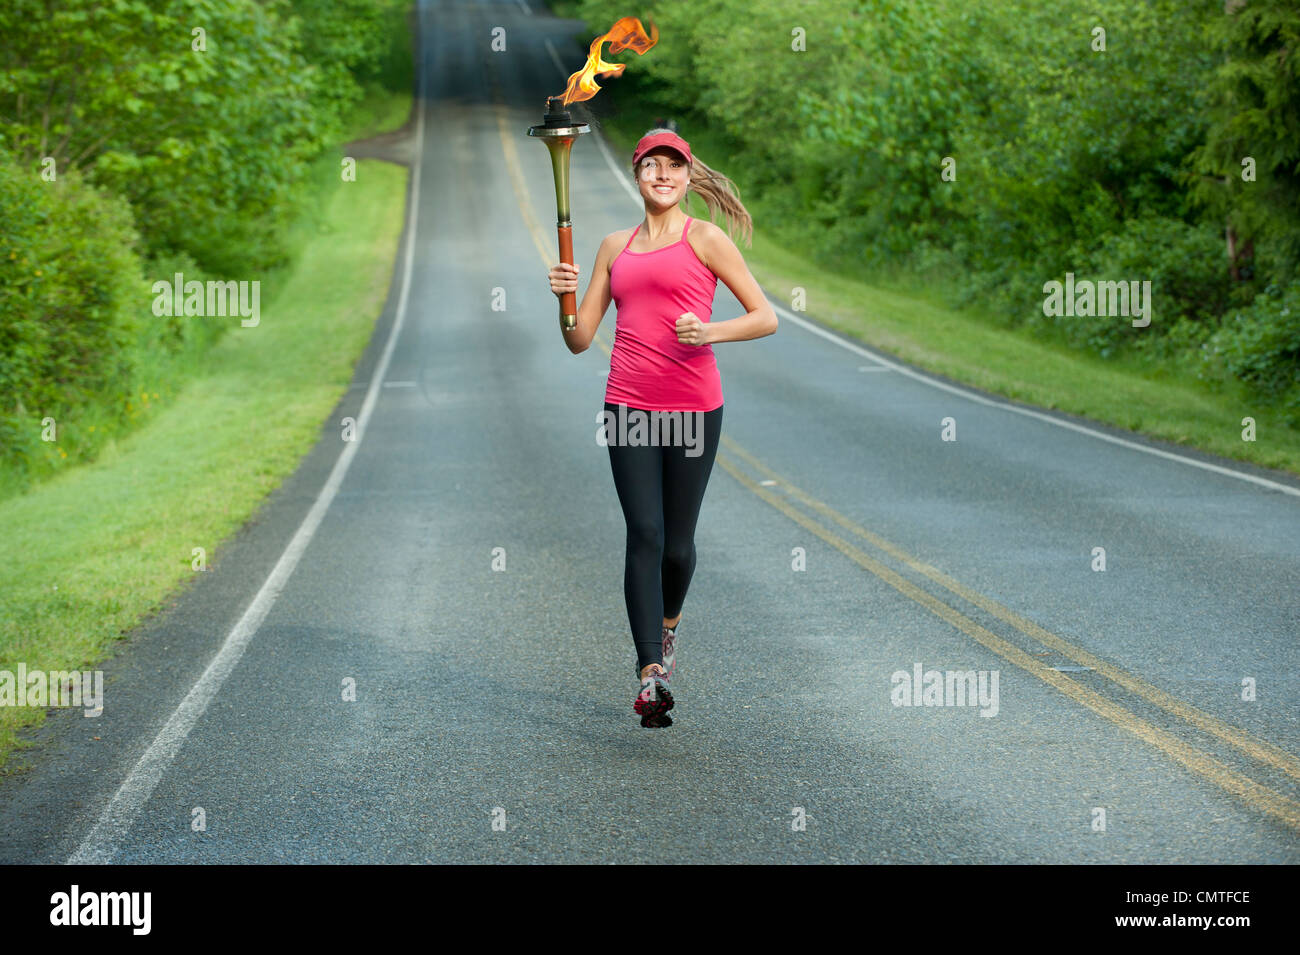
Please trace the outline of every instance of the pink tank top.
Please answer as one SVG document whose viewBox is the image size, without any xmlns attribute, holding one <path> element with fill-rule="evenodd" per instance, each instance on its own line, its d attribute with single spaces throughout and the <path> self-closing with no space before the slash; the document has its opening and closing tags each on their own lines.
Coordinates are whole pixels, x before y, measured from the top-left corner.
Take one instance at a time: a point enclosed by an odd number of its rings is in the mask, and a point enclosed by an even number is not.
<svg viewBox="0 0 1300 955">
<path fill-rule="evenodd" d="M 718 278 L 698 257 L 686 239 L 692 219 L 687 216 L 679 242 L 644 254 L 627 251 L 639 225 L 610 267 L 610 294 L 617 306 L 616 329 L 604 401 L 647 410 L 711 412 L 723 404 L 720 377 L 711 345 L 689 345 L 678 342 L 674 325 L 681 314 L 690 310 L 704 323 L 709 323 Z"/>
</svg>

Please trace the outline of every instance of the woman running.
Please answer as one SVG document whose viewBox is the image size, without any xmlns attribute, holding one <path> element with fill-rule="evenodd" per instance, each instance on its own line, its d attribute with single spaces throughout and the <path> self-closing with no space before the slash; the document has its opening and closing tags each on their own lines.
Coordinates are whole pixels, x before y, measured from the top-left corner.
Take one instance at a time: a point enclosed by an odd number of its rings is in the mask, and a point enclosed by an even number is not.
<svg viewBox="0 0 1300 955">
<path fill-rule="evenodd" d="M 713 214 L 723 212 L 730 230 L 740 226 L 751 245 L 752 219 L 738 197 L 732 182 L 692 156 L 689 143 L 668 129 L 652 129 L 637 143 L 630 167 L 644 203 L 646 217 L 636 228 L 608 234 L 601 242 L 574 329 L 561 332 L 572 354 L 589 348 L 612 298 L 618 310 L 602 419 L 612 472 L 627 527 L 624 591 L 641 684 L 633 706 L 644 728 L 671 726 L 677 631 L 687 590 L 696 566 L 694 530 L 720 438 L 723 398 L 712 343 L 751 340 L 775 333 L 779 321 L 729 234 L 713 223 L 691 218 L 684 211 L 687 189 L 697 191 Z M 748 313 L 726 321 L 710 321 L 717 279 L 722 279 Z M 548 271 L 551 289 L 558 296 L 577 291 L 578 266 L 560 263 Z"/>
</svg>

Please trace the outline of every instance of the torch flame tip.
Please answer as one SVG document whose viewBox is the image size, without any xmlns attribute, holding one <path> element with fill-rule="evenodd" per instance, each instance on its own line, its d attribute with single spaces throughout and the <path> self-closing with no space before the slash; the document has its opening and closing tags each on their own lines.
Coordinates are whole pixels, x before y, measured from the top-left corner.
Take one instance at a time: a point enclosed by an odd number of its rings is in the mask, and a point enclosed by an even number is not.
<svg viewBox="0 0 1300 955">
<path fill-rule="evenodd" d="M 570 76 L 565 90 L 562 95 L 564 106 L 592 98 L 600 88 L 594 81 L 595 76 L 620 76 L 626 68 L 626 64 L 612 64 L 604 61 L 600 54 L 602 44 L 609 41 L 611 54 L 630 48 L 642 56 L 658 42 L 658 26 L 651 22 L 652 33 L 648 36 L 639 18 L 627 16 L 621 18 L 604 34 L 594 39 L 590 46 L 588 59 L 584 67 Z"/>
</svg>

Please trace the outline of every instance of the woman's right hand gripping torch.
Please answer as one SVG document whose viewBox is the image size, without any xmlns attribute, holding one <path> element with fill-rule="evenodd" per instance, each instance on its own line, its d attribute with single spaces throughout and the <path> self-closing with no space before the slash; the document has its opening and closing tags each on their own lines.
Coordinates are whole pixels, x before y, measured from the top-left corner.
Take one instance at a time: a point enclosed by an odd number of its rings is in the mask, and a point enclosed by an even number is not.
<svg viewBox="0 0 1300 955">
<path fill-rule="evenodd" d="M 561 261 L 548 271 L 548 277 L 552 292 L 561 299 L 561 304 L 567 314 L 576 314 L 576 294 L 578 286 L 578 265 Z M 566 332 L 572 329 L 565 327 Z"/>
</svg>

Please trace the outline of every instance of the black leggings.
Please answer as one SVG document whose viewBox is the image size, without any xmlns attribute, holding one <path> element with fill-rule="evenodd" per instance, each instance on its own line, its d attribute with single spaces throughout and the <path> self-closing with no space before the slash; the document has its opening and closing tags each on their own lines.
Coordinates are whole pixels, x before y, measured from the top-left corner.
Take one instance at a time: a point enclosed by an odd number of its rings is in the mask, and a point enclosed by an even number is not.
<svg viewBox="0 0 1300 955">
<path fill-rule="evenodd" d="M 624 587 L 628 616 L 638 659 L 637 672 L 651 663 L 662 664 L 662 620 L 680 615 L 696 563 L 694 536 L 696 523 L 720 439 L 723 406 L 708 412 L 681 412 L 679 429 L 670 435 L 666 426 L 657 432 L 663 439 L 657 444 L 619 443 L 619 406 L 605 402 L 605 411 L 615 416 L 606 431 L 612 472 L 627 527 Z M 623 407 L 623 416 L 639 410 Z"/>
</svg>

